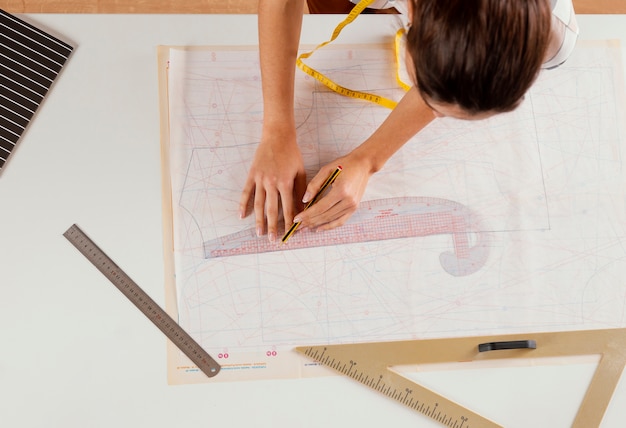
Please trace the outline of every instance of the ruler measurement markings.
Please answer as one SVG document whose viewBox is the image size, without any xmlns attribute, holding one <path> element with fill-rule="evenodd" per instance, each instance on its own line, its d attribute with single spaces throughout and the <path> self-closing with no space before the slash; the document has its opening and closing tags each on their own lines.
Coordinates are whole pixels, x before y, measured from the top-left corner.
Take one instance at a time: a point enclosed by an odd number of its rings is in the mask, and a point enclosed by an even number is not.
<svg viewBox="0 0 626 428">
<path fill-rule="evenodd" d="M 451 427 L 463 428 L 480 427 L 501 427 L 500 425 L 394 371 L 391 367 L 412 364 L 426 364 L 436 362 L 449 362 L 518 358 L 538 358 L 586 355 L 601 355 L 600 360 L 574 421 L 572 428 L 582 428 L 599 425 L 626 366 L 626 329 L 587 330 L 559 332 L 531 333 L 538 346 L 531 349 L 521 349 L 517 352 L 487 353 L 480 351 L 482 345 L 493 342 L 506 343 L 513 341 L 528 342 L 528 338 L 521 334 L 442 339 L 434 339 L 328 345 L 295 349 L 308 356 L 316 355 L 315 348 L 324 349 L 325 361 L 331 360 L 334 367 L 341 367 L 341 361 L 364 362 L 362 370 L 366 376 L 350 376 L 359 382 L 436 421 Z"/>
<path fill-rule="evenodd" d="M 327 348 L 323 348 L 323 351 L 317 350 L 312 346 L 301 351 L 305 355 L 336 370 L 341 373 L 350 377 L 386 396 L 444 425 L 466 428 L 470 428 L 470 419 L 462 414 L 466 412 L 473 413 L 440 395 L 434 394 L 433 399 L 438 401 L 429 401 L 415 397 L 415 389 L 430 393 L 427 389 L 398 374 L 388 371 L 384 372 L 385 368 L 371 370 L 384 370 L 376 376 L 372 376 L 373 373 L 366 373 L 369 369 L 354 369 L 358 362 L 352 359 L 347 362 L 347 358 L 339 357 L 332 358 L 326 354 Z M 500 426 L 475 414 L 473 414 L 490 427 Z M 440 403 L 444 402 L 444 408 Z"/>
<path fill-rule="evenodd" d="M 354 218 L 363 218 L 357 223 L 348 223 L 340 228 L 321 234 L 303 231 L 294 236 L 287 245 L 271 243 L 266 239 L 257 237 L 253 228 L 227 235 L 204 242 L 205 257 L 209 258 L 297 249 L 312 247 L 355 243 L 411 237 L 420 237 L 441 234 L 471 233 L 475 226 L 467 224 L 471 215 L 468 208 L 460 204 L 443 199 L 424 197 L 399 197 L 367 201 L 362 202 Z"/>
<path fill-rule="evenodd" d="M 63 235 L 119 290 L 149 319 L 186 355 L 209 377 L 215 376 L 220 370 L 220 365 L 151 298 L 92 241 L 74 224 Z"/>
</svg>

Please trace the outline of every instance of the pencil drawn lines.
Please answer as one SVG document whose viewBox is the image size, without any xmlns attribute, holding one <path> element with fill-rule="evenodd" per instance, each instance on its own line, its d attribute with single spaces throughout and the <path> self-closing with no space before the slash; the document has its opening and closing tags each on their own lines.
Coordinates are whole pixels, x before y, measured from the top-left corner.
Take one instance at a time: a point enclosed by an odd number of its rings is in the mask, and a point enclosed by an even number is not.
<svg viewBox="0 0 626 428">
<path fill-rule="evenodd" d="M 342 228 L 320 233 L 299 231 L 284 245 L 268 243 L 267 237 L 256 238 L 253 215 L 242 220 L 236 215 L 240 193 L 261 134 L 262 104 L 257 51 L 172 50 L 170 56 L 170 158 L 176 282 L 175 292 L 179 321 L 209 350 L 229 356 L 229 362 L 264 361 L 267 373 L 239 371 L 227 378 L 300 377 L 304 368 L 286 351 L 299 344 L 352 342 L 619 326 L 625 323 L 626 289 L 619 279 L 626 275 L 626 177 L 622 154 L 624 105 L 621 72 L 615 47 L 581 46 L 564 66 L 542 74 L 518 110 L 479 122 L 436 120 L 409 142 L 371 179 L 358 210 Z M 309 178 L 323 166 L 362 143 L 388 115 L 387 109 L 334 94 L 304 75 L 298 73 L 295 98 L 298 139 Z M 389 53 L 377 46 L 341 48 L 319 51 L 312 66 L 350 88 L 374 90 L 391 99 L 400 96 L 386 63 Z"/>
</svg>

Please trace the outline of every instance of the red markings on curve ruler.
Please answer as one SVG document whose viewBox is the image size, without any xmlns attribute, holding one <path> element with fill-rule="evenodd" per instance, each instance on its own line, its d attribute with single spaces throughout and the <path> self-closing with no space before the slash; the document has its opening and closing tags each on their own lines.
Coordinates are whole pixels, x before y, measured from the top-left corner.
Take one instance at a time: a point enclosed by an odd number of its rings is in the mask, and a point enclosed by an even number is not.
<svg viewBox="0 0 626 428">
<path fill-rule="evenodd" d="M 269 242 L 266 237 L 257 237 L 255 229 L 251 228 L 204 242 L 205 258 L 212 258 L 281 251 L 336 245 L 444 234 L 452 234 L 453 248 L 440 254 L 440 262 L 445 271 L 455 276 L 467 275 L 475 272 L 483 266 L 488 256 L 488 236 L 477 217 L 469 208 L 459 203 L 439 198 L 423 197 L 400 197 L 361 202 L 358 209 L 345 225 L 329 231 L 317 232 L 304 230 L 294 234 L 286 244 Z"/>
</svg>

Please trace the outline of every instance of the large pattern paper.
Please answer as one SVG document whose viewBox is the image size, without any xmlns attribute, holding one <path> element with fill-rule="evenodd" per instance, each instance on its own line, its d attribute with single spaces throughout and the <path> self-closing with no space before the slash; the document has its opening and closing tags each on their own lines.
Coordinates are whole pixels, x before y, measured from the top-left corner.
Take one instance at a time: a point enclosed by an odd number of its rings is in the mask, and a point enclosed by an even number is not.
<svg viewBox="0 0 626 428">
<path fill-rule="evenodd" d="M 619 47 L 611 42 L 581 42 L 566 65 L 542 73 L 518 110 L 480 121 L 437 119 L 405 145 L 370 181 L 358 211 L 345 226 L 328 232 L 298 231 L 285 245 L 254 234 L 254 216 L 238 219 L 238 200 L 261 134 L 262 100 L 257 50 L 253 49 L 164 49 L 168 62 L 163 103 L 167 118 L 164 139 L 164 196 L 169 203 L 165 209 L 168 273 L 168 308 L 186 330 L 224 366 L 221 374 L 210 381 L 311 376 L 323 371 L 292 351 L 294 346 L 318 344 L 623 327 L 626 305 L 626 170 L 624 160 L 624 90 Z M 296 84 L 296 115 L 298 138 L 309 179 L 323 166 L 362 143 L 390 113 L 386 108 L 336 94 L 299 72 Z M 399 99 L 404 93 L 396 87 L 391 46 L 340 45 L 320 50 L 308 63 L 344 86 Z M 172 347 L 168 363 L 171 383 L 201 382 L 208 380 Z"/>
</svg>

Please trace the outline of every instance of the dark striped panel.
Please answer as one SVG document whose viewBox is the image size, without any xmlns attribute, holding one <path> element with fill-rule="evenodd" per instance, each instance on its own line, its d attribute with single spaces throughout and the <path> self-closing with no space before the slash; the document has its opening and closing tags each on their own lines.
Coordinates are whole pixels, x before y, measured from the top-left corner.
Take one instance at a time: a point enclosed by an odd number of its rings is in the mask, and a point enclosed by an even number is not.
<svg viewBox="0 0 626 428">
<path fill-rule="evenodd" d="M 0 9 L 0 170 L 1 170 L 28 124 L 73 50 L 71 46 L 60 40 Z"/>
</svg>

